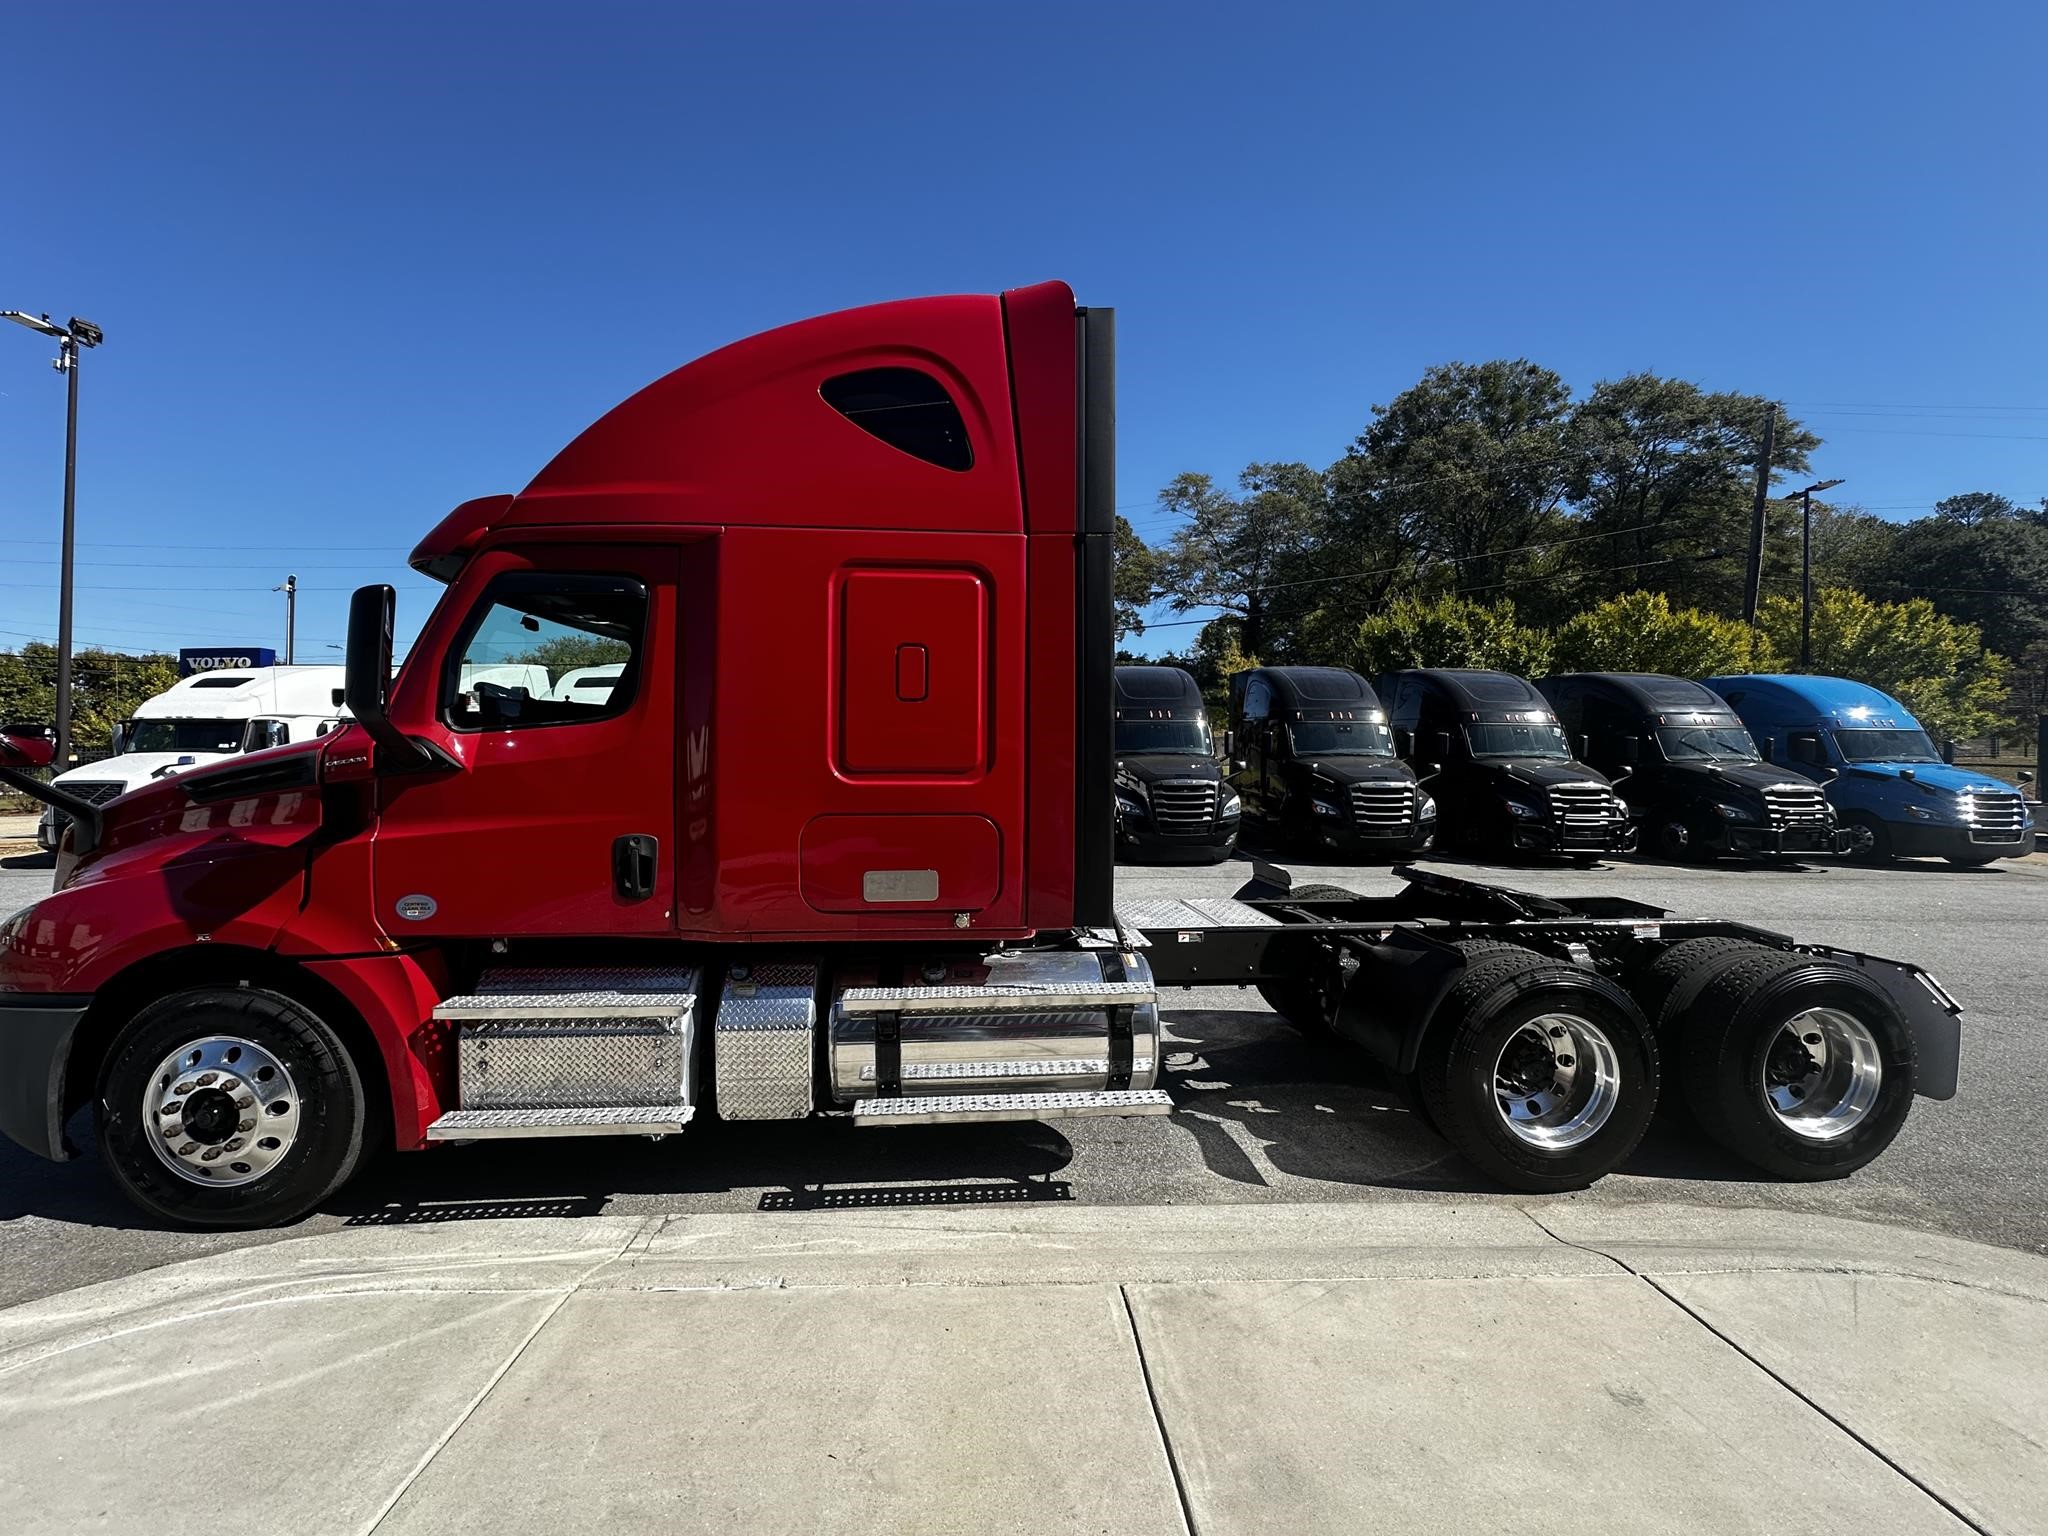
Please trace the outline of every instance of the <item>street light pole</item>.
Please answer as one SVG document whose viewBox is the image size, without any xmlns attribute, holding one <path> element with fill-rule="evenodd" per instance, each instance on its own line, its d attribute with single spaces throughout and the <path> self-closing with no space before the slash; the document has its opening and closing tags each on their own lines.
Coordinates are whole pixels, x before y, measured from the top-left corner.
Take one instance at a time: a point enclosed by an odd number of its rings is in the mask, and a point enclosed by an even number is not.
<svg viewBox="0 0 2048 1536">
<path fill-rule="evenodd" d="M 1830 489 L 1845 482 L 1838 478 L 1816 483 L 1799 492 L 1802 503 L 1802 595 L 1800 669 L 1802 673 L 1811 672 L 1811 651 L 1812 577 L 1811 550 L 1811 497 L 1815 492 Z"/>
<path fill-rule="evenodd" d="M 294 665 L 296 575 L 291 573 L 283 585 L 272 590 L 285 592 L 286 601 L 285 665 Z"/>
<path fill-rule="evenodd" d="M 72 642 L 74 579 L 76 461 L 79 378 L 77 341 L 68 333 L 62 337 L 57 365 L 67 376 L 67 422 L 62 524 L 55 723 L 57 772 L 61 772 L 71 766 Z"/>
<path fill-rule="evenodd" d="M 70 766 L 72 702 L 72 637 L 75 549 L 75 507 L 79 361 L 82 349 L 97 346 L 104 340 L 100 327 L 74 316 L 65 326 L 52 322 L 47 313 L 35 317 L 23 311 L 0 311 L 0 316 L 58 341 L 59 353 L 52 366 L 67 375 L 67 411 L 56 680 L 55 761 L 58 773 Z"/>
</svg>

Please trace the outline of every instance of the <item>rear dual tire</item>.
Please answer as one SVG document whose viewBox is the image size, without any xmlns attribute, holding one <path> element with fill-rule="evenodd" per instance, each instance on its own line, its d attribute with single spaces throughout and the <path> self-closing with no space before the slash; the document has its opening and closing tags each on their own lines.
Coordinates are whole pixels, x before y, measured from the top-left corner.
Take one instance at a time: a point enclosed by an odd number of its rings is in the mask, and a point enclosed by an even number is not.
<svg viewBox="0 0 2048 1536">
<path fill-rule="evenodd" d="M 1704 1135 L 1743 1161 L 1782 1180 L 1815 1181 L 1844 1177 L 1874 1160 L 1894 1141 L 1911 1109 L 1918 1068 L 1909 1024 L 1886 992 L 1854 967 L 1738 940 L 1702 938 L 1675 945 L 1649 967 L 1636 988 L 1673 1063 L 1684 1101 Z"/>
<path fill-rule="evenodd" d="M 1425 1037 L 1414 1084 L 1428 1119 L 1468 1162 L 1499 1184 L 1530 1193 L 1554 1193 L 1586 1187 L 1622 1163 L 1638 1145 L 1655 1109 L 1659 1071 L 1655 1039 L 1628 993 L 1596 974 L 1505 944 L 1467 945 L 1468 966 L 1439 1009 L 1443 1020 Z"/>
</svg>

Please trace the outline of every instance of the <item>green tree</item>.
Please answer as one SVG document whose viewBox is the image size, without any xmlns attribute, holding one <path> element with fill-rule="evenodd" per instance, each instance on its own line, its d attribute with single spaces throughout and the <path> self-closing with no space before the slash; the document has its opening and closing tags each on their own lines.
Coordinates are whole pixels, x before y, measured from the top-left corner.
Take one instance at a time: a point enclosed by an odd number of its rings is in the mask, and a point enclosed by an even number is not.
<svg viewBox="0 0 2048 1536">
<path fill-rule="evenodd" d="M 1492 591 L 1536 575 L 1544 566 L 1543 553 L 1526 547 L 1566 529 L 1563 505 L 1569 485 L 1568 438 L 1571 413 L 1570 391 L 1556 373 L 1520 359 L 1440 365 L 1375 413 L 1375 418 L 1330 475 L 1342 488 L 1343 533 L 1370 547 L 1396 540 L 1416 566 L 1410 581 L 1434 590 Z M 1368 594 L 1332 594 L 1340 618 L 1362 618 L 1357 605 Z"/>
<path fill-rule="evenodd" d="M 1738 620 L 1693 609 L 1675 608 L 1663 592 L 1636 591 L 1617 597 L 1572 616 L 1553 634 L 1553 667 L 1559 671 L 1660 673 L 1695 678 L 1731 673 L 1778 670 L 1783 661 L 1753 629 Z"/>
<path fill-rule="evenodd" d="M 1451 594 L 1398 599 L 1382 612 L 1341 629 L 1333 627 L 1318 634 L 1326 663 L 1347 666 L 1369 677 L 1403 668 L 1474 667 L 1535 676 L 1550 670 L 1551 642 L 1548 633 L 1520 624 L 1513 604 L 1504 598 L 1488 603 Z"/>
<path fill-rule="evenodd" d="M 134 655 L 95 647 L 74 652 L 72 686 L 72 739 L 75 747 L 92 751 L 109 747 L 111 726 L 130 717 L 139 704 L 171 687 L 178 678 L 176 659 L 166 654 Z M 0 653 L 0 722 L 54 723 L 56 712 L 56 647 L 44 642 L 31 642 L 12 653 Z"/>
<path fill-rule="evenodd" d="M 2021 655 L 2036 640 L 2048 639 L 2048 522 L 1999 495 L 1975 492 L 1938 502 L 1933 515 L 1904 524 L 1897 532 L 1882 580 L 1872 580 L 1871 589 L 1888 598 L 1928 597 L 1943 612 L 1980 627 L 1986 644 L 2003 655 Z"/>
<path fill-rule="evenodd" d="M 1118 513 L 1115 518 L 1113 539 L 1115 638 L 1119 643 L 1128 635 L 1143 635 L 1145 627 L 1143 614 L 1154 598 L 1159 560 L 1158 554 L 1140 537 L 1127 519 Z"/>
<path fill-rule="evenodd" d="M 1264 648 L 1280 582 L 1299 569 L 1298 561 L 1323 531 L 1327 505 L 1322 475 L 1304 464 L 1250 464 L 1239 477 L 1240 496 L 1217 488 L 1208 475 L 1188 473 L 1176 477 L 1157 497 L 1162 510 L 1184 520 L 1159 556 L 1156 584 L 1176 612 L 1212 607 L 1241 622 L 1244 651 L 1257 655 Z M 1302 599 L 1285 599 L 1283 606 L 1298 606 Z"/>
<path fill-rule="evenodd" d="M 1605 536 L 1572 545 L 1571 560 L 1591 590 L 1610 594 L 1636 587 L 1660 589 L 1684 603 L 1732 612 L 1739 608 L 1765 399 L 1757 396 L 1703 390 L 1693 382 L 1641 373 L 1599 383 L 1573 414 L 1570 435 L 1573 458 L 1570 493 L 1590 532 Z M 1780 411 L 1771 460 L 1775 472 L 1802 473 L 1820 439 Z"/>
<path fill-rule="evenodd" d="M 1978 628 L 1940 613 L 1927 598 L 1887 603 L 1846 588 L 1827 588 L 1816 592 L 1812 627 L 1814 671 L 1865 682 L 1901 700 L 1937 741 L 1970 739 L 2005 727 L 2006 662 L 1985 648 Z M 1800 603 L 1775 595 L 1763 601 L 1759 622 L 1770 644 L 1782 654 L 1798 654 Z"/>
<path fill-rule="evenodd" d="M 1816 500 L 1812 508 L 1813 576 L 1816 585 L 1870 590 L 1879 588 L 1893 569 L 1897 541 L 1903 525 L 1854 506 L 1836 506 Z M 1797 573 L 1799 559 L 1797 518 L 1792 518 L 1781 563 Z M 1795 573 L 1792 591 L 1798 591 Z"/>
<path fill-rule="evenodd" d="M 631 649 L 625 642 L 605 636 L 578 632 L 558 634 L 536 643 L 507 661 L 543 665 L 548 669 L 550 683 L 557 683 L 567 673 L 581 668 L 624 663 L 630 659 Z"/>
</svg>

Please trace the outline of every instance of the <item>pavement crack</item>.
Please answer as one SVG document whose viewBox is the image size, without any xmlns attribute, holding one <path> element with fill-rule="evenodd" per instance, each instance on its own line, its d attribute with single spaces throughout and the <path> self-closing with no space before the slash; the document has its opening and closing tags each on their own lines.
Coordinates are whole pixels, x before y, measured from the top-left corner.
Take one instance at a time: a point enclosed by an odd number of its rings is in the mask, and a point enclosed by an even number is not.
<svg viewBox="0 0 2048 1536">
<path fill-rule="evenodd" d="M 1129 1327 L 1157 1434 L 1173 1480 L 1184 1528 L 1192 1536 L 1198 1536 L 1198 1530 L 1181 1465 L 1166 1424 L 1127 1286 L 1120 1283 L 1117 1288 Z"/>
<path fill-rule="evenodd" d="M 373 1536 L 408 1492 L 426 1472 L 433 1462 L 469 1421 L 541 1333 L 589 1278 L 626 1255 L 647 1231 L 643 1221 L 614 1252 L 608 1252 L 566 1284 L 559 1295 L 489 1377 L 465 1407 L 427 1449 L 407 1476 L 361 1528 L 362 1536 Z"/>
<path fill-rule="evenodd" d="M 1993 1536 L 1991 1530 L 1865 1435 L 1702 1314 L 1654 1276 L 1642 1272 L 1614 1254 L 1567 1238 L 1552 1229 L 1531 1211 L 1522 1212 L 1544 1233 L 1563 1245 L 1610 1262 L 1640 1281 L 1768 1378 L 1879 1461 L 1978 1536 Z"/>
</svg>

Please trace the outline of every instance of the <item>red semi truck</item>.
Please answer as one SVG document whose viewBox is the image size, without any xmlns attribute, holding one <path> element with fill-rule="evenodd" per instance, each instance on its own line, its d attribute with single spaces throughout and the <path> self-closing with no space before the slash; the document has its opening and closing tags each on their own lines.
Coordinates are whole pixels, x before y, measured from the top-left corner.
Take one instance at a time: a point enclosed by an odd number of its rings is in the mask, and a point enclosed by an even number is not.
<svg viewBox="0 0 2048 1536">
<path fill-rule="evenodd" d="M 1956 1005 L 1915 967 L 1605 898 L 1555 901 L 1413 870 L 1395 897 L 1301 890 L 1265 866 L 1236 899 L 1113 904 L 1111 539 L 1114 474 L 1113 317 L 1051 282 L 999 295 L 918 299 L 821 317 L 738 342 L 661 378 L 588 427 L 519 494 L 466 502 L 421 541 L 410 563 L 448 587 L 394 678 L 390 587 L 354 595 L 344 731 L 207 766 L 94 807 L 34 780 L 49 741 L 32 728 L 0 736 L 0 776 L 68 812 L 54 892 L 0 925 L 0 1129 L 42 1156 L 69 1157 L 66 1124 L 91 1103 L 103 1162 L 127 1194 L 161 1220 L 227 1228 L 289 1221 L 334 1193 L 372 1148 L 530 1136 L 678 1133 L 697 1115 L 875 1125 L 1164 1113 L 1160 989 L 1253 984 L 1296 1025 L 1356 1042 L 1470 1161 L 1508 1187 L 1553 1191 L 1597 1179 L 1631 1152 L 1662 1090 L 1686 1095 L 1707 1133 L 1774 1174 L 1818 1178 L 1861 1166 L 1895 1136 L 1914 1097 L 1954 1093 L 1960 1033 Z"/>
</svg>

